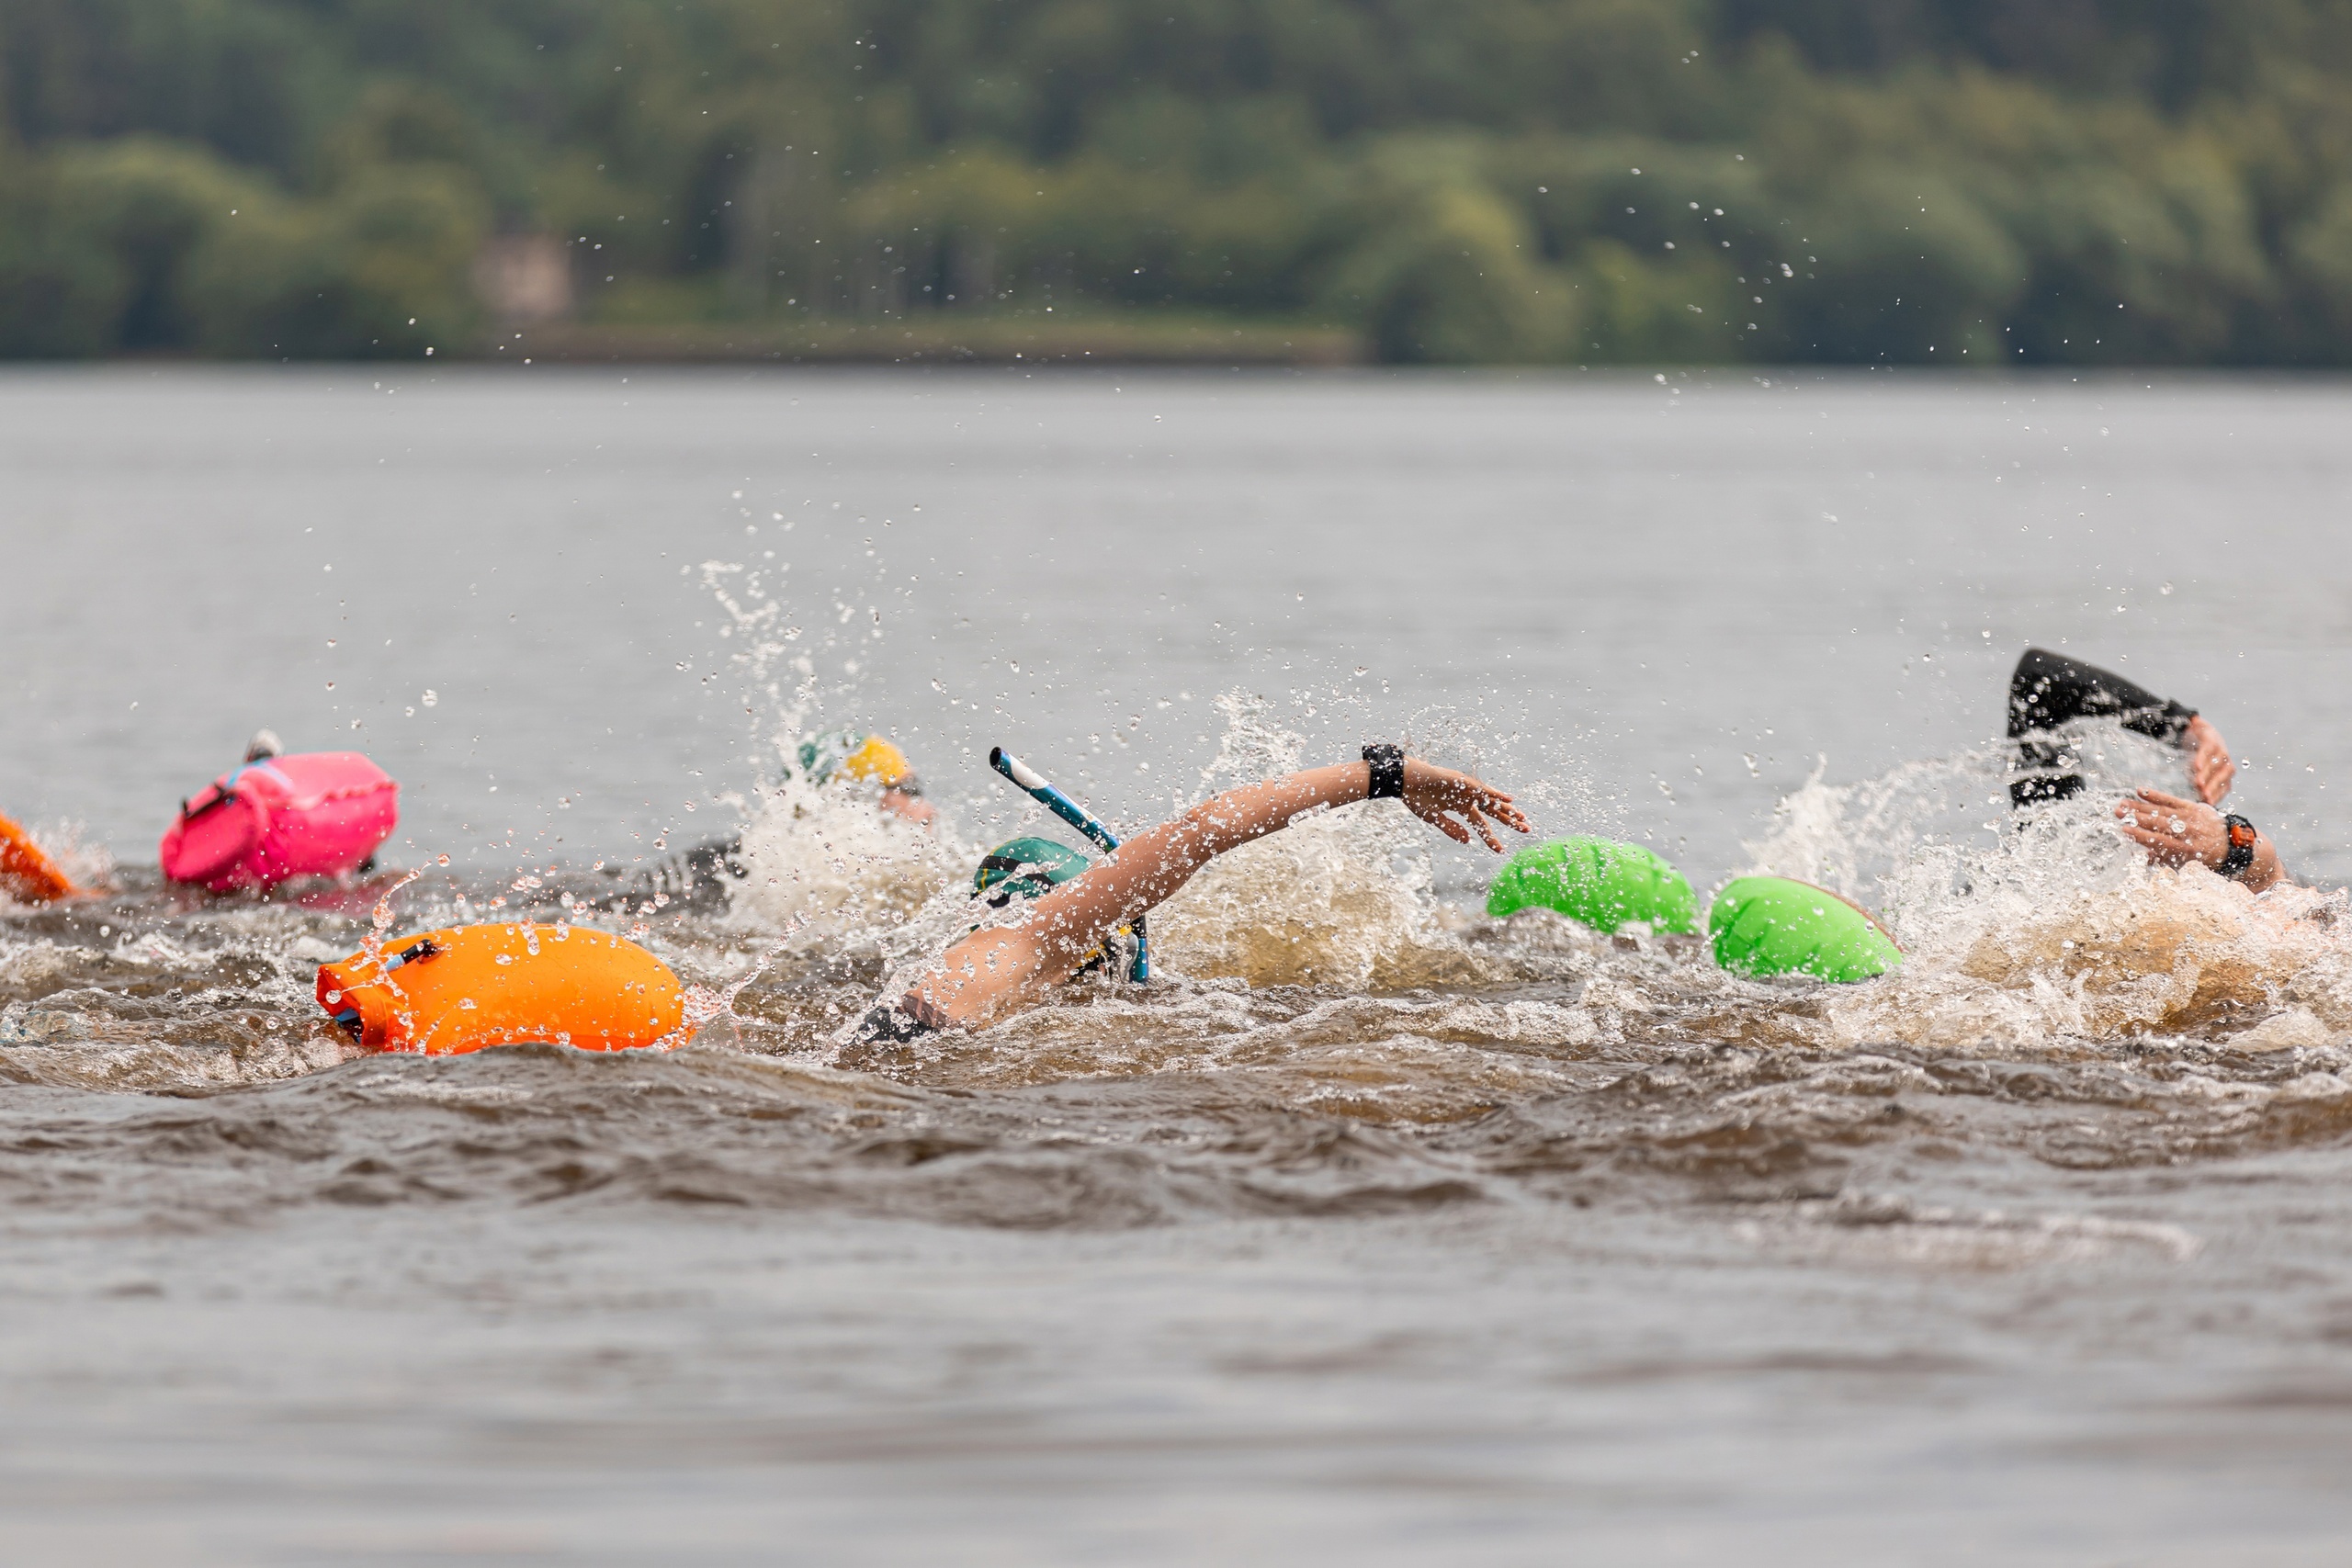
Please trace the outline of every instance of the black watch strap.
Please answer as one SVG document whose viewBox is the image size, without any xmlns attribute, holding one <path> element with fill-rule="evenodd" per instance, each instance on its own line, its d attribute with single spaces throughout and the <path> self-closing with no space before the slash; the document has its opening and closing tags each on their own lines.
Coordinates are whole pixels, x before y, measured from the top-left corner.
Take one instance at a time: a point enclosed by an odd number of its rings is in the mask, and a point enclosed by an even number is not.
<svg viewBox="0 0 2352 1568">
<path fill-rule="evenodd" d="M 2215 868 L 2222 876 L 2235 879 L 2253 865 L 2259 834 L 2254 824 L 2243 815 L 2230 814 L 2223 818 L 2229 848 L 2224 857 Z"/>
<path fill-rule="evenodd" d="M 1364 745 L 1362 755 L 1370 771 L 1368 799 L 1402 799 L 1404 793 L 1404 753 L 1401 747 L 1387 742 Z"/>
</svg>

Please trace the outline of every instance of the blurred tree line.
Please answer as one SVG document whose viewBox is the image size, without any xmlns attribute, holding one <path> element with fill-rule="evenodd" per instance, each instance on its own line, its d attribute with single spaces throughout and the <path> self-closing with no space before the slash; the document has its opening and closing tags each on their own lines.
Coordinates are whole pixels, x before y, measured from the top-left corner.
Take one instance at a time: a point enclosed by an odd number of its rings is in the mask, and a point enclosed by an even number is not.
<svg viewBox="0 0 2352 1568">
<path fill-rule="evenodd" d="M 475 279 L 485 245 L 502 234 L 560 243 L 587 319 L 659 322 L 914 317 L 925 311 L 1167 311 L 1349 326 L 1385 360 L 2342 364 L 2352 359 L 2352 0 L 0 0 L 0 354 L 58 356 L 153 351 L 267 357 L 401 355 L 479 349 L 492 327 Z"/>
</svg>

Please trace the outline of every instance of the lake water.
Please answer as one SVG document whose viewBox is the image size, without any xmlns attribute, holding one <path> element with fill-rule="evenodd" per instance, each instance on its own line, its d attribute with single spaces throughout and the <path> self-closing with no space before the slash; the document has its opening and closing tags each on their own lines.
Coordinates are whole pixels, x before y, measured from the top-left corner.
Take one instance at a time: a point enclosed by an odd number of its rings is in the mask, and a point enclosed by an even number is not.
<svg viewBox="0 0 2352 1568">
<path fill-rule="evenodd" d="M 0 376 L 1 805 L 113 890 L 79 905 L 0 913 L 0 1190 L 7 1193 L 0 1497 L 12 1562 L 1554 1562 L 2335 1563 L 2352 1521 L 2352 936 L 2345 933 L 2352 659 L 2352 389 L 2335 381 L 1772 376 L 1554 377 L 121 369 Z M 1093 985 L 989 1033 L 869 1048 L 841 1038 L 889 972 L 969 921 L 956 890 L 982 849 L 1040 820 L 984 764 L 1001 742 L 1131 829 L 1217 785 L 1393 736 L 1516 790 L 1542 831 L 1644 840 L 1707 889 L 1748 868 L 1811 877 L 1882 910 L 1911 954 L 1894 976 L 1849 988 L 1730 979 L 1694 944 L 1478 913 L 1491 864 L 1377 804 L 1329 815 L 1220 863 L 1157 917 L 1154 986 Z M 356 948 L 387 892 L 397 930 L 516 911 L 629 927 L 726 1009 L 684 1050 L 606 1058 L 536 1045 L 455 1059 L 352 1058 L 310 997 L 316 964 Z M 2145 872 L 2085 807 L 2016 834 L 2001 806 L 2003 682 L 2030 640 L 2106 663 L 2211 716 L 2243 760 L 2237 797 L 2312 887 L 2253 901 L 2208 875 Z M 404 787 L 386 872 L 358 886 L 211 900 L 159 886 L 155 837 L 263 724 L 297 750 L 367 749 Z M 847 724 L 889 731 L 944 810 L 929 836 L 780 775 L 800 737 Z M 740 832 L 750 871 L 728 906 L 613 902 L 691 844 Z M 2095 741 L 2102 783 L 2177 777 L 2152 746 Z"/>
</svg>

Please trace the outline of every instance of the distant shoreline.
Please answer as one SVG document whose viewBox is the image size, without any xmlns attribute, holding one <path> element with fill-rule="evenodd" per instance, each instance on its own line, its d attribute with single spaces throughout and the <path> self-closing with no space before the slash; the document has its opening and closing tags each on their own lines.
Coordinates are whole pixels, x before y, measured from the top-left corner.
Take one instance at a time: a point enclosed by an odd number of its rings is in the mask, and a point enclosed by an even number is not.
<svg viewBox="0 0 2352 1568">
<path fill-rule="evenodd" d="M 1227 365 L 1333 367 L 1366 365 L 1374 358 L 1363 336 L 1346 329 L 1187 321 L 1164 322 L 1080 319 L 1064 325 L 1024 318 L 842 322 L 815 318 L 783 326 L 775 323 L 653 325 L 564 323 L 541 325 L 449 358 L 476 361 L 509 359 L 518 352 L 537 363 L 712 364 L 717 363 L 844 364 L 980 364 Z"/>
</svg>

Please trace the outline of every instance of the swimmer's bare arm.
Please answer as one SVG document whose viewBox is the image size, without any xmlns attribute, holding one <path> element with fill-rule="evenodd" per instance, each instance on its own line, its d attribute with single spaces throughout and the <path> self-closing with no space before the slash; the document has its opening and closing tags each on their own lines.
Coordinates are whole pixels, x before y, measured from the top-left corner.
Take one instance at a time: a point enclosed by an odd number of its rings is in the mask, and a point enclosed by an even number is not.
<svg viewBox="0 0 2352 1568">
<path fill-rule="evenodd" d="M 1363 800 L 1369 793 L 1369 768 L 1362 762 L 1314 769 L 1221 793 L 1159 828 L 1130 837 L 1113 856 L 1035 902 L 1023 924 L 980 931 L 956 943 L 905 998 L 909 1010 L 933 1025 L 979 1027 L 1033 1002 L 1050 987 L 1069 978 L 1108 933 L 1169 897 L 1215 856 L 1282 829 L 1310 809 Z M 1404 764 L 1404 805 L 1458 842 L 1469 843 L 1473 831 L 1496 853 L 1503 849 L 1487 818 L 1525 833 L 1529 824 L 1508 795 L 1464 773 L 1408 758 Z"/>
<path fill-rule="evenodd" d="M 2228 852 L 2228 835 L 2222 814 L 2210 806 L 2153 789 L 2143 789 L 2117 805 L 2116 813 L 2127 836 L 2148 848 L 2152 861 L 2177 866 L 2193 860 L 2217 870 Z M 2236 880 L 2256 894 L 2290 881 L 2273 842 L 2267 834 L 2258 834 L 2254 861 Z"/>
</svg>

